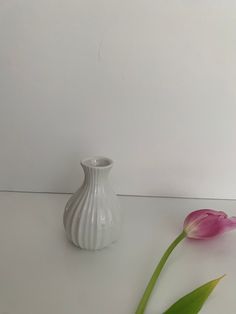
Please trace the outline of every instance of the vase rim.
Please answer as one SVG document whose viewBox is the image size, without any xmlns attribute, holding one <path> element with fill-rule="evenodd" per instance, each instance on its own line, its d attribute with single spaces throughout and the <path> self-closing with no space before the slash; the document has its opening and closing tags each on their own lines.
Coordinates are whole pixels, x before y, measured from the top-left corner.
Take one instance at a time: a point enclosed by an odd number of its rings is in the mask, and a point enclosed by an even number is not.
<svg viewBox="0 0 236 314">
<path fill-rule="evenodd" d="M 85 158 L 81 161 L 81 165 L 84 166 L 91 168 L 101 169 L 108 168 L 112 167 L 113 163 L 113 160 L 107 157 L 101 156 L 94 156 Z"/>
</svg>

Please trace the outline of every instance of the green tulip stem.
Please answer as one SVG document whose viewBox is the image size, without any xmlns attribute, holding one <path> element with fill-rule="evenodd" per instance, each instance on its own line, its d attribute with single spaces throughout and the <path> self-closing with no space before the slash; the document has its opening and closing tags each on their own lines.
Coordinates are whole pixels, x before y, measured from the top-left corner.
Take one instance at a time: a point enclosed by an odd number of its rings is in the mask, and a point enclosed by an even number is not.
<svg viewBox="0 0 236 314">
<path fill-rule="evenodd" d="M 143 314 L 147 305 L 150 296 L 159 276 L 168 258 L 174 249 L 186 236 L 186 232 L 182 230 L 182 232 L 170 245 L 165 252 L 157 266 L 150 280 L 142 297 L 139 304 L 135 314 Z"/>
</svg>

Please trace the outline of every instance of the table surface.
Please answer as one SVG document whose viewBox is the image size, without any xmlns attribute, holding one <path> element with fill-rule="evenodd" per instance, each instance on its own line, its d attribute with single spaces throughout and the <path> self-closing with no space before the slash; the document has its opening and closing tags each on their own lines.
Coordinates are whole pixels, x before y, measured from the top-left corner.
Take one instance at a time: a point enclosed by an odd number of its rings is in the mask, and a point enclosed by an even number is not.
<svg viewBox="0 0 236 314">
<path fill-rule="evenodd" d="M 121 239 L 110 247 L 100 251 L 92 252 L 81 250 L 70 244 L 66 239 L 62 223 L 62 218 L 64 207 L 69 195 L 56 194 L 19 193 L 0 192 L 0 246 L 1 250 L 0 267 L 0 314 L 133 314 L 138 302 L 158 260 L 167 246 L 178 234 L 181 230 L 183 221 L 187 213 L 198 208 L 213 208 L 226 211 L 230 215 L 236 215 L 236 201 L 225 200 L 137 197 L 120 196 L 120 200 L 124 214 L 124 221 Z M 164 270 L 148 305 L 147 314 L 160 314 L 180 297 L 200 285 L 223 274 L 228 274 L 221 282 L 209 299 L 201 312 L 203 314 L 229 314 L 236 313 L 235 289 L 236 285 L 236 271 L 235 267 L 236 253 L 235 247 L 236 239 L 236 232 L 231 232 L 220 237 L 205 241 L 184 240 L 174 252 Z"/>
</svg>

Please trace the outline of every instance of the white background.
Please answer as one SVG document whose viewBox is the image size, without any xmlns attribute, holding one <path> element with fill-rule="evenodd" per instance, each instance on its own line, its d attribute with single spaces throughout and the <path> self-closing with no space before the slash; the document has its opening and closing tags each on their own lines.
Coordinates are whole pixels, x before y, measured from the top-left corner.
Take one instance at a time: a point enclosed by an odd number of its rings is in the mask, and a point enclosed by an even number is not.
<svg viewBox="0 0 236 314">
<path fill-rule="evenodd" d="M 180 1 L 158 0 L 39 0 L 0 0 L 0 189 L 15 190 L 69 192 L 74 191 L 82 181 L 82 172 L 78 163 L 81 158 L 91 155 L 105 155 L 115 160 L 112 178 L 116 192 L 127 194 L 236 198 L 236 2 L 232 0 L 184 0 Z"/>
</svg>

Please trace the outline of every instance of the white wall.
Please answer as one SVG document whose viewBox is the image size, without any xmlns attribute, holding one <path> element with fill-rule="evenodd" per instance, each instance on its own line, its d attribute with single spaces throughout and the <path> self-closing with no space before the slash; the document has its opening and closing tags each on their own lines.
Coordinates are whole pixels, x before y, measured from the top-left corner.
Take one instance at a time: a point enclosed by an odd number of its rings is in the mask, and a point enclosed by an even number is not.
<svg viewBox="0 0 236 314">
<path fill-rule="evenodd" d="M 0 0 L 0 189 L 43 191 L 74 191 L 83 179 L 78 160 L 87 155 L 101 154 L 112 157 L 116 161 L 112 176 L 116 191 L 125 194 L 159 195 L 236 198 L 236 0 L 184 0 L 180 1 L 158 0 L 39 0 Z"/>
</svg>

